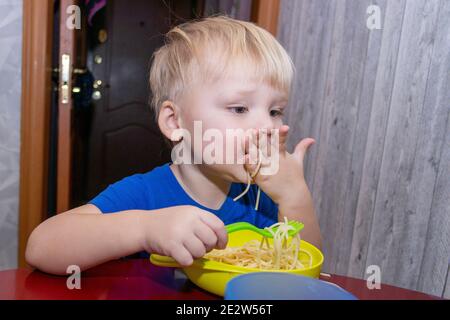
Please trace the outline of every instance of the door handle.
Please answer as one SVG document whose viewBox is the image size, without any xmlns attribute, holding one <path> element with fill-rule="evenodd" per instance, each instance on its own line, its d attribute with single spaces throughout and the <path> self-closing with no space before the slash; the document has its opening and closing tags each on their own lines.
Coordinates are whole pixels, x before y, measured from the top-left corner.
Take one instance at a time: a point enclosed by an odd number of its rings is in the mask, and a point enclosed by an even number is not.
<svg viewBox="0 0 450 320">
<path fill-rule="evenodd" d="M 69 87 L 71 75 L 70 70 L 70 55 L 64 53 L 61 57 L 61 90 L 60 88 L 61 96 L 61 103 L 66 105 L 69 101 Z"/>
<path fill-rule="evenodd" d="M 73 91 L 73 93 L 80 93 L 80 87 L 73 87 L 71 91 L 70 89 L 72 78 L 71 73 L 78 74 L 85 74 L 88 70 L 86 69 L 74 68 L 71 71 L 71 58 L 69 54 L 62 54 L 61 59 L 61 67 L 54 70 L 56 72 L 61 72 L 61 87 L 60 85 L 61 103 L 66 105 L 69 101 L 70 95 Z"/>
</svg>

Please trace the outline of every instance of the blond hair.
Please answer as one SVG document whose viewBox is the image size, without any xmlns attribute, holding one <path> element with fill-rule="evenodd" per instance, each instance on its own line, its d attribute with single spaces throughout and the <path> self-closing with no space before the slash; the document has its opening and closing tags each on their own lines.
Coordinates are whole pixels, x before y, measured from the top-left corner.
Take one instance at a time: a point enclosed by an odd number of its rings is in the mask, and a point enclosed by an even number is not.
<svg viewBox="0 0 450 320">
<path fill-rule="evenodd" d="M 226 16 L 216 16 L 184 23 L 171 29 L 166 35 L 165 44 L 154 53 L 149 79 L 151 91 L 153 95 L 151 104 L 157 118 L 162 103 L 167 100 L 175 101 L 191 85 L 200 81 L 215 81 L 226 75 L 233 63 L 239 62 L 250 69 L 254 77 L 289 95 L 294 69 L 292 61 L 287 53 L 275 38 L 267 31 L 252 23 L 234 19 Z"/>
</svg>

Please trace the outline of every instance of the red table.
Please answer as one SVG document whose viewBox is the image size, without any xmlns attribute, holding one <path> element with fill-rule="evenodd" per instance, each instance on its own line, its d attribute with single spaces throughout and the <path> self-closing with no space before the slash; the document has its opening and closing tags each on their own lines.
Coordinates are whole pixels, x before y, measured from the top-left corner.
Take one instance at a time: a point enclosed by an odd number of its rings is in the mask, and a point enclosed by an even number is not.
<svg viewBox="0 0 450 320">
<path fill-rule="evenodd" d="M 177 277 L 172 268 L 155 267 L 146 259 L 132 259 L 112 261 L 81 273 L 81 289 L 69 290 L 66 285 L 67 277 L 49 275 L 41 272 L 23 269 L 0 271 L 0 299 L 68 299 L 72 300 L 97 299 L 186 299 L 206 300 L 222 298 L 204 291 L 182 277 Z M 336 284 L 350 292 L 360 299 L 441 299 L 422 293 L 382 284 L 380 289 L 369 290 L 366 286 L 366 281 L 342 276 L 333 275 L 322 279 Z"/>
</svg>

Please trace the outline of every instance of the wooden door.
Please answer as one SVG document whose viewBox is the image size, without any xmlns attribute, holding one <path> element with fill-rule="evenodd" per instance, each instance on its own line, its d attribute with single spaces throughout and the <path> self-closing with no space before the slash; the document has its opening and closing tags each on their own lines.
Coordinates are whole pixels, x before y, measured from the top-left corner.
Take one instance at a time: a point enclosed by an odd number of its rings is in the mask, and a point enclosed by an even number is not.
<svg viewBox="0 0 450 320">
<path fill-rule="evenodd" d="M 157 166 L 170 161 L 170 151 L 165 143 L 149 106 L 150 92 L 148 82 L 150 62 L 153 52 L 163 44 L 163 35 L 175 24 L 192 18 L 194 10 L 191 4 L 185 1 L 155 1 L 137 0 L 133 1 L 115 0 L 108 3 L 105 9 L 98 17 L 89 34 L 87 64 L 94 77 L 94 90 L 90 113 L 90 124 L 86 152 L 85 184 L 79 190 L 83 195 L 81 202 L 91 199 L 110 184 L 134 173 L 146 172 Z"/>
<path fill-rule="evenodd" d="M 59 48 L 59 92 L 58 99 L 57 160 L 56 191 L 57 195 L 56 212 L 60 213 L 68 210 L 70 206 L 70 190 L 72 155 L 72 113 L 73 109 L 72 88 L 72 77 L 77 54 L 75 37 L 78 29 L 73 27 L 74 20 L 82 18 L 75 16 L 81 12 L 76 11 L 76 7 L 73 11 L 69 10 L 71 6 L 78 6 L 79 0 L 60 0 Z"/>
</svg>

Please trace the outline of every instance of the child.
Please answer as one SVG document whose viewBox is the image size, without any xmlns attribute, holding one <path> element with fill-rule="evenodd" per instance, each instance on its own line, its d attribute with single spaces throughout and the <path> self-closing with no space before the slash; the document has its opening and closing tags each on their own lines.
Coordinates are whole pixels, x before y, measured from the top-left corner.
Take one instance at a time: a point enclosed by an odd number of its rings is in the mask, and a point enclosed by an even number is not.
<svg viewBox="0 0 450 320">
<path fill-rule="evenodd" d="M 45 221 L 32 232 L 27 245 L 26 259 L 29 264 L 45 272 L 64 275 L 69 265 L 77 265 L 83 270 L 110 260 L 140 252 L 155 253 L 171 256 L 184 267 L 214 248 L 226 248 L 227 236 L 224 225 L 239 221 L 247 221 L 261 228 L 285 219 L 302 221 L 305 225 L 301 237 L 317 246 L 321 247 L 321 236 L 310 193 L 303 176 L 303 157 L 314 139 L 304 139 L 298 143 L 293 153 L 286 152 L 285 145 L 289 128 L 281 120 L 286 107 L 293 74 L 292 62 L 286 52 L 271 34 L 253 24 L 221 16 L 186 23 L 168 31 L 166 44 L 155 52 L 150 74 L 150 83 L 153 95 L 152 103 L 160 130 L 174 145 L 172 162 L 156 168 L 147 173 L 133 175 L 111 185 L 87 204 L 57 215 Z M 234 139 L 220 139 L 231 129 L 246 130 L 247 139 L 237 146 L 246 161 L 230 163 L 205 162 L 200 155 L 207 154 L 207 148 L 195 141 L 199 123 L 202 130 L 215 136 L 215 146 L 226 148 L 226 153 L 216 149 L 211 155 L 220 160 L 229 155 L 229 146 L 234 144 Z M 279 164 L 275 173 L 262 175 L 268 162 L 256 163 L 256 158 L 251 161 L 250 152 L 252 147 L 263 149 L 264 137 L 278 137 L 279 149 L 276 153 Z M 182 157 L 193 156 L 193 162 L 179 160 L 176 156 L 182 146 L 184 153 Z M 258 162 L 270 156 L 267 150 L 257 155 Z M 251 176 L 253 183 L 246 194 L 237 199 L 245 190 Z"/>
</svg>

